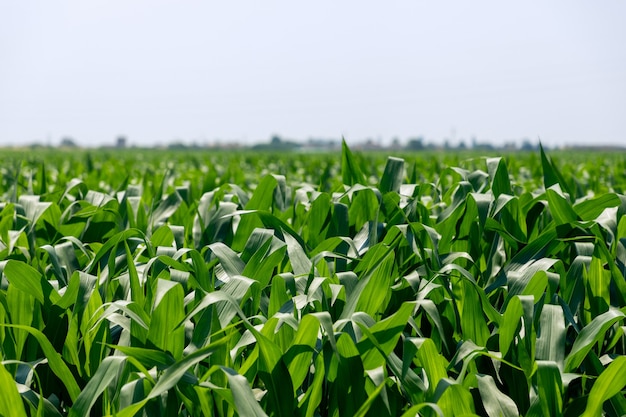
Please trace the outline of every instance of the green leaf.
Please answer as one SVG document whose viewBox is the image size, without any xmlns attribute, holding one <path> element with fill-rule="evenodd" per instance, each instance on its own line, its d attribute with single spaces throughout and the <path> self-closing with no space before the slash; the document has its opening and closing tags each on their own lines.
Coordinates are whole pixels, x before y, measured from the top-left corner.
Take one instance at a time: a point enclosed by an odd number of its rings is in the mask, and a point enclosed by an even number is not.
<svg viewBox="0 0 626 417">
<path fill-rule="evenodd" d="M 349 208 L 349 213 L 350 225 L 354 227 L 354 229 L 359 230 L 369 223 L 375 225 L 378 221 L 380 206 L 379 196 L 371 189 L 366 188 L 355 191 Z M 377 238 L 370 238 L 370 245 L 377 243 Z"/>
<path fill-rule="evenodd" d="M 141 308 L 145 308 L 145 297 L 144 290 L 141 285 L 140 281 L 134 261 L 127 241 L 125 241 L 124 244 L 129 277 L 131 295 L 131 299 L 138 304 Z"/>
<path fill-rule="evenodd" d="M 563 177 L 558 169 L 552 161 L 546 154 L 541 144 L 540 145 L 540 153 L 542 165 L 544 182 L 544 187 L 547 189 L 552 186 L 556 184 L 560 185 L 560 187 L 571 195 L 571 193 L 568 189 L 568 187 Z"/>
<path fill-rule="evenodd" d="M 563 400 L 563 390 L 561 373 L 556 363 L 552 361 L 544 361 L 538 360 L 536 376 L 537 380 L 537 396 L 541 412 L 537 415 L 562 416 Z"/>
<path fill-rule="evenodd" d="M 245 209 L 247 213 L 263 212 L 267 212 L 272 208 L 274 201 L 274 194 L 278 188 L 278 183 L 277 176 L 273 175 L 265 175 L 258 183 L 250 199 L 245 205 Z M 241 250 L 249 238 L 254 229 L 263 226 L 263 222 L 260 217 L 254 214 L 249 214 L 241 218 L 237 227 L 235 238 L 232 245 L 234 250 Z"/>
<path fill-rule="evenodd" d="M 311 272 L 312 268 L 312 264 L 299 242 L 290 235 L 286 233 L 285 238 L 285 243 L 287 243 L 287 250 L 290 261 L 295 275 L 307 275 Z"/>
<path fill-rule="evenodd" d="M 384 172 L 380 182 L 380 192 L 384 194 L 388 192 L 399 192 L 404 176 L 404 159 L 393 157 L 388 157 Z"/>
<path fill-rule="evenodd" d="M 366 336 L 356 344 L 361 354 L 364 369 L 369 370 L 377 368 L 385 364 L 388 356 L 394 349 L 415 307 L 415 302 L 407 303 L 402 304 L 398 311 L 383 320 L 376 323 L 368 329 L 362 324 L 358 322 L 359 326 L 366 335 Z"/>
<path fill-rule="evenodd" d="M 479 374 L 475 376 L 477 377 L 478 387 L 483 405 L 489 417 L 516 417 L 520 415 L 517 407 L 514 401 L 503 393 L 498 389 L 492 376 Z"/>
<path fill-rule="evenodd" d="M 438 398 L 437 403 L 441 408 L 445 416 L 475 416 L 474 411 L 474 404 L 472 396 L 468 389 L 446 378 L 439 381 L 435 394 L 435 398 Z"/>
<path fill-rule="evenodd" d="M 574 205 L 573 209 L 583 221 L 596 220 L 605 209 L 619 206 L 622 202 L 616 193 L 608 193 L 607 194 L 603 194 L 595 198 L 588 199 Z"/>
<path fill-rule="evenodd" d="M 360 407 L 366 400 L 365 382 L 364 371 L 359 353 L 351 337 L 344 332 L 337 337 L 336 354 L 326 351 L 324 355 L 330 355 L 330 365 L 328 365 L 326 375 L 330 391 L 329 399 L 331 409 L 336 409 L 342 415 L 354 415 Z M 324 347 L 328 350 L 328 344 Z"/>
<path fill-rule="evenodd" d="M 484 316 L 480 298 L 476 288 L 471 282 L 464 280 L 461 282 L 464 294 L 461 317 L 461 327 L 464 339 L 472 340 L 477 344 L 484 347 L 489 336 L 489 330 L 487 327 L 487 322 Z"/>
<path fill-rule="evenodd" d="M 565 341 L 566 331 L 564 314 L 562 306 L 546 304 L 544 305 L 541 313 L 537 339 L 536 340 L 536 359 L 541 360 L 552 361 L 557 364 L 560 369 L 563 369 L 565 350 Z"/>
<path fill-rule="evenodd" d="M 342 159 L 341 168 L 343 183 L 347 185 L 352 186 L 358 184 L 366 184 L 365 178 L 359 167 L 359 165 L 352 154 L 345 141 L 343 138 L 342 143 Z"/>
<path fill-rule="evenodd" d="M 384 381 L 378 385 L 369 395 L 367 399 L 354 415 L 356 417 L 365 417 L 370 410 L 374 402 L 385 388 L 386 385 Z M 378 410 L 381 411 L 383 410 Z"/>
<path fill-rule="evenodd" d="M 436 413 L 436 415 L 440 417 L 445 417 L 442 411 L 438 405 L 434 403 L 422 403 L 413 406 L 406 411 L 401 417 L 414 417 L 418 416 L 421 410 L 429 408 Z"/>
<path fill-rule="evenodd" d="M 139 361 L 144 366 L 147 368 L 158 367 L 163 368 L 171 365 L 175 363 L 173 356 L 160 350 L 150 349 L 137 347 L 117 345 L 107 345 L 110 347 L 119 351 L 125 355 L 133 358 Z"/>
<path fill-rule="evenodd" d="M 160 396 L 174 387 L 181 379 L 187 370 L 205 359 L 228 342 L 228 337 L 219 340 L 186 356 L 167 368 L 159 377 L 156 383 L 148 395 L 141 401 L 125 408 L 116 415 L 122 417 L 132 417 L 152 399 Z"/>
<path fill-rule="evenodd" d="M 11 323 L 27 326 L 31 326 L 35 315 L 35 299 L 29 294 L 16 288 L 11 284 L 6 293 L 6 303 Z M 28 333 L 20 330 L 14 330 L 13 332 L 15 348 L 15 358 L 21 358 L 28 335 Z"/>
<path fill-rule="evenodd" d="M 155 209 L 151 212 L 151 219 L 150 223 L 152 227 L 157 227 L 164 223 L 170 217 L 176 212 L 183 201 L 178 192 L 173 192 L 165 199 L 159 202 Z"/>
<path fill-rule="evenodd" d="M 220 242 L 209 245 L 209 247 L 213 253 L 219 260 L 227 275 L 231 277 L 242 274 L 245 268 L 245 263 L 238 257 L 237 253 L 227 246 Z"/>
<path fill-rule="evenodd" d="M 0 401 L 0 415 L 10 417 L 25 417 L 27 416 L 22 399 L 18 391 L 15 380 L 0 361 L 0 392 L 2 392 L 2 398 Z"/>
<path fill-rule="evenodd" d="M 582 416 L 585 417 L 592 417 L 601 415 L 604 402 L 613 397 L 619 395 L 626 385 L 626 356 L 619 356 L 611 362 L 608 366 L 600 375 L 594 383 L 589 394 L 585 411 Z"/>
<path fill-rule="evenodd" d="M 4 269 L 4 274 L 12 285 L 30 295 L 42 304 L 48 299 L 53 303 L 57 302 L 60 298 L 59 294 L 52 286 L 38 271 L 27 264 L 16 260 L 9 260 Z"/>
<path fill-rule="evenodd" d="M 155 300 L 150 322 L 147 338 L 151 342 L 157 347 L 172 354 L 177 359 L 181 357 L 185 340 L 184 327 L 177 325 L 185 318 L 184 309 L 184 292 L 180 283 L 159 279 L 156 282 Z"/>
<path fill-rule="evenodd" d="M 430 339 L 421 339 L 419 343 L 417 354 L 417 358 L 427 375 L 429 385 L 428 390 L 429 394 L 433 397 L 437 384 L 443 379 L 447 377 L 447 373 L 446 368 L 448 364 L 445 358 L 439 352 L 434 342 Z"/>
<path fill-rule="evenodd" d="M 487 166 L 491 179 L 492 177 L 491 187 L 494 197 L 497 198 L 502 194 L 511 195 L 512 193 L 508 170 L 505 162 L 503 158 L 487 158 Z"/>
<path fill-rule="evenodd" d="M 122 356 L 110 356 L 105 358 L 100 364 L 96 372 L 89 381 L 80 394 L 70 409 L 69 417 L 73 417 L 86 416 L 90 414 L 92 408 L 98 398 L 104 391 L 118 376 L 125 364 L 126 358 Z"/>
<path fill-rule="evenodd" d="M 24 330 L 31 334 L 36 339 L 48 362 L 51 369 L 54 373 L 63 383 L 72 401 L 75 401 L 80 393 L 80 389 L 74 377 L 61 356 L 42 332 L 34 328 L 27 326 L 12 324 L 0 323 L 1 326 Z"/>
<path fill-rule="evenodd" d="M 325 380 L 325 372 L 323 355 L 317 355 L 315 360 L 313 380 L 305 394 L 298 405 L 299 409 L 303 411 L 306 417 L 314 417 L 318 411 L 319 404 L 321 403 L 323 396 L 323 388 Z"/>
<path fill-rule="evenodd" d="M 546 190 L 546 196 L 549 204 L 550 212 L 555 220 L 557 225 L 567 224 L 575 222 L 578 220 L 578 216 L 568 201 L 559 193 L 552 188 Z"/>
<path fill-rule="evenodd" d="M 278 346 L 260 333 L 256 332 L 255 336 L 259 350 L 258 372 L 267 390 L 267 393 L 269 409 L 278 416 L 292 416 L 295 406 L 293 392 L 294 389 L 290 374 L 282 358 L 282 352 Z"/>
<path fill-rule="evenodd" d="M 509 302 L 503 316 L 499 330 L 499 348 L 503 356 L 506 356 L 516 335 L 521 327 L 521 319 L 523 315 L 523 308 L 519 296 L 514 296 Z"/>
<path fill-rule="evenodd" d="M 360 277 L 357 285 L 348 297 L 348 301 L 342 316 L 346 317 L 354 311 L 362 311 L 371 316 L 375 317 L 383 310 L 385 301 L 389 295 L 390 289 L 394 279 L 393 273 L 394 263 L 394 252 L 383 244 L 380 244 L 375 248 L 370 249 L 359 265 L 364 271 Z"/>
<path fill-rule="evenodd" d="M 302 318 L 299 324 L 297 332 L 292 345 L 284 355 L 284 359 L 290 374 L 294 389 L 297 390 L 302 384 L 309 373 L 312 359 L 318 337 L 320 324 L 316 317 L 311 315 L 307 315 Z"/>
<path fill-rule="evenodd" d="M 626 315 L 620 311 L 615 309 L 610 309 L 609 311 L 594 318 L 591 323 L 584 327 L 578 335 L 566 360 L 564 372 L 571 372 L 575 371 L 585 358 L 594 345 L 603 338 L 607 330 L 617 322 L 624 319 Z"/>
<path fill-rule="evenodd" d="M 229 368 L 222 367 L 222 370 L 226 373 L 238 413 L 241 416 L 246 416 L 263 417 L 267 415 L 256 401 L 253 393 L 245 377 L 240 375 L 235 371 Z"/>
</svg>

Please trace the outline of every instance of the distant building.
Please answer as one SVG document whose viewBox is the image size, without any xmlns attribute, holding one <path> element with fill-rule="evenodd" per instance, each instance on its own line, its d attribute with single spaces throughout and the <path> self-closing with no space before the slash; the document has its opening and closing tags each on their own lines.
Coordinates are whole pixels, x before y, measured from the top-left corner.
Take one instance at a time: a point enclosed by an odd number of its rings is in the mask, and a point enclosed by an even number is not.
<svg viewBox="0 0 626 417">
<path fill-rule="evenodd" d="M 116 141 L 116 143 L 115 147 L 121 149 L 126 148 L 127 144 L 127 140 L 125 136 L 119 136 Z"/>
<path fill-rule="evenodd" d="M 69 137 L 65 137 L 61 139 L 60 145 L 61 147 L 68 148 L 73 148 L 77 147 L 77 145 L 73 138 Z"/>
</svg>

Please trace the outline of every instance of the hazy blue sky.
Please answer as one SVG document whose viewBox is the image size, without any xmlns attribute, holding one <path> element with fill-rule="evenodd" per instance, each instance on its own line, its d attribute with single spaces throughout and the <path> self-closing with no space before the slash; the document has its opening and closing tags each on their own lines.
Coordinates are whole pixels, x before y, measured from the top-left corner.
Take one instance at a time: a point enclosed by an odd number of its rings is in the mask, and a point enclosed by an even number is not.
<svg viewBox="0 0 626 417">
<path fill-rule="evenodd" d="M 66 135 L 85 145 L 111 144 L 119 134 L 125 134 L 131 144 L 164 144 L 176 139 L 210 143 L 215 140 L 266 141 L 272 133 L 295 139 L 345 137 L 350 142 L 369 137 L 387 141 L 396 136 L 403 140 L 423 134 L 427 141 L 442 142 L 445 137 L 469 140 L 473 135 L 480 141 L 520 140 L 525 137 L 552 145 L 583 143 L 626 144 L 626 0 L 428 1 L 299 1 L 101 0 L 0 0 L 0 144 L 41 142 L 56 144 Z"/>
</svg>

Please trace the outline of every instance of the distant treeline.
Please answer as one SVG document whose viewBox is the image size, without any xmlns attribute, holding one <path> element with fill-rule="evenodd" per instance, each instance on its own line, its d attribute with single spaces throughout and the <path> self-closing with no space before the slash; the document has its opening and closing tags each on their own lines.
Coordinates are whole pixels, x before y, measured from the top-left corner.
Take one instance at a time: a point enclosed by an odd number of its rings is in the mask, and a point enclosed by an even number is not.
<svg viewBox="0 0 626 417">
<path fill-rule="evenodd" d="M 305 141 L 284 138 L 274 134 L 268 141 L 251 144 L 242 144 L 236 140 L 230 141 L 215 141 L 211 143 L 188 143 L 178 140 L 165 145 L 135 145 L 129 142 L 125 136 L 120 136 L 109 146 L 101 146 L 101 148 L 115 149 L 136 148 L 148 148 L 178 150 L 200 150 L 204 149 L 217 150 L 241 150 L 270 151 L 294 151 L 298 152 L 315 151 L 332 151 L 341 149 L 341 139 L 322 139 L 312 138 Z M 390 143 L 372 139 L 350 140 L 352 149 L 366 151 L 386 150 L 397 151 L 470 150 L 486 151 L 509 150 L 534 151 L 539 149 L 539 140 L 533 142 L 529 139 L 502 141 L 497 144 L 489 142 L 480 142 L 473 137 L 469 143 L 462 139 L 452 142 L 446 139 L 441 143 L 427 142 L 423 137 L 419 136 L 403 141 L 395 137 Z M 612 151 L 617 150 L 624 151 L 626 148 L 618 146 L 586 145 L 564 147 L 568 149 Z M 63 148 L 78 148 L 83 147 L 71 137 L 63 137 L 58 147 Z M 58 146 L 34 144 L 30 148 L 54 148 Z M 545 150 L 549 148 L 544 145 Z"/>
</svg>

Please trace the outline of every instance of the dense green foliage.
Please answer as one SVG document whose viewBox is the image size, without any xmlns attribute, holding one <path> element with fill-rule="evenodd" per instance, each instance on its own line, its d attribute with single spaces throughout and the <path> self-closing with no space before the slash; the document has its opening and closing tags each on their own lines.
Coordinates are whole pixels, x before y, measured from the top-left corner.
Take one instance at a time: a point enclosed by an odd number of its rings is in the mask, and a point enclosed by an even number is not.
<svg viewBox="0 0 626 417">
<path fill-rule="evenodd" d="M 344 145 L 341 154 L 187 153 L 149 151 L 5 152 L 0 157 L 0 415 L 81 416 L 85 415 L 292 416 L 518 416 L 626 415 L 626 156 L 574 154 L 519 153 L 502 158 L 463 154 L 408 154 L 404 155 L 354 154 Z"/>
</svg>

